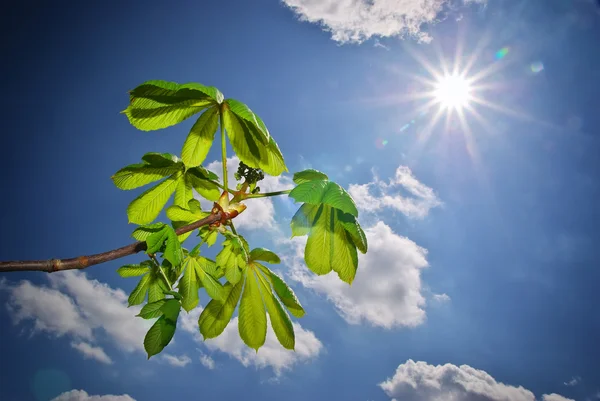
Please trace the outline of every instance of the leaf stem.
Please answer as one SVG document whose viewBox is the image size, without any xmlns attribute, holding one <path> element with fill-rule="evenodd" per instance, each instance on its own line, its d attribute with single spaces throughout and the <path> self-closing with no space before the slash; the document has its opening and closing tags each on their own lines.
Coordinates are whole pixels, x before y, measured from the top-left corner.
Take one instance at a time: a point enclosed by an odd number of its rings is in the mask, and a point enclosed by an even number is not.
<svg viewBox="0 0 600 401">
<path fill-rule="evenodd" d="M 292 191 L 290 188 L 289 190 L 285 190 L 273 192 L 264 193 L 250 194 L 246 197 L 249 198 L 256 198 L 269 197 L 283 195 L 288 194 Z"/>
<path fill-rule="evenodd" d="M 166 283 L 167 284 L 170 291 L 174 291 L 173 290 L 172 286 L 160 264 L 153 253 L 152 255 L 151 253 L 150 257 L 154 262 L 156 266 L 157 267 Z"/>
<path fill-rule="evenodd" d="M 224 129 L 223 118 L 223 107 L 221 107 L 220 114 L 220 122 L 221 144 L 222 161 L 223 171 L 223 179 L 224 187 L 223 189 L 228 191 L 228 186 L 227 163 L 226 140 Z"/>
<path fill-rule="evenodd" d="M 233 234 L 235 234 L 237 236 L 238 234 L 235 228 L 234 224 L 232 220 L 230 220 L 229 223 L 231 229 Z"/>
</svg>

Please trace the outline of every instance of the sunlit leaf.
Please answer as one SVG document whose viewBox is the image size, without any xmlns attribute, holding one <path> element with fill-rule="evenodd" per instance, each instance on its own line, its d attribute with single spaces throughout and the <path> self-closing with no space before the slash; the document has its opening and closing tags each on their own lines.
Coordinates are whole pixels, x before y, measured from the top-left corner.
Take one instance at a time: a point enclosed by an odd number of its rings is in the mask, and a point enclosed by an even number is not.
<svg viewBox="0 0 600 401">
<path fill-rule="evenodd" d="M 224 287 L 224 301 L 219 301 L 215 299 L 211 300 L 203 310 L 198 321 L 200 332 L 203 336 L 205 340 L 210 338 L 214 338 L 220 335 L 229 323 L 237 305 L 242 291 L 243 281 L 240 281 L 236 284 L 226 283 Z"/>
<path fill-rule="evenodd" d="M 164 243 L 166 245 L 164 252 L 164 258 L 168 260 L 174 267 L 182 263 L 183 255 L 181 245 L 173 228 L 165 225 L 160 231 L 152 234 L 146 239 L 147 247 L 146 254 L 153 254 L 159 251 Z"/>
<path fill-rule="evenodd" d="M 267 325 L 265 307 L 258 284 L 256 274 L 253 268 L 249 267 L 246 271 L 244 288 L 240 303 L 238 327 L 240 336 L 244 343 L 257 351 L 265 342 Z"/>
<path fill-rule="evenodd" d="M 143 275 L 149 272 L 149 270 L 150 270 L 148 266 L 141 265 L 137 264 L 139 265 L 125 265 L 116 270 L 118 271 L 117 272 L 120 276 L 125 278 L 130 277 L 134 277 Z"/>
<path fill-rule="evenodd" d="M 250 253 L 250 259 L 257 261 L 263 261 L 274 264 L 277 264 L 281 262 L 280 258 L 273 252 L 267 249 L 263 248 L 254 248 Z"/>
<path fill-rule="evenodd" d="M 184 273 L 179 282 L 179 292 L 183 298 L 181 303 L 184 310 L 188 312 L 193 309 L 198 305 L 199 299 L 198 293 L 199 287 L 197 279 L 196 267 L 197 263 L 193 257 L 188 257 L 184 265 Z"/>
<path fill-rule="evenodd" d="M 203 263 L 199 263 L 197 259 L 194 265 L 199 280 L 209 296 L 214 299 L 220 300 L 224 300 L 225 293 L 223 285 L 214 277 L 203 268 L 206 267 L 210 264 L 206 263 L 206 259 L 202 258 Z"/>
<path fill-rule="evenodd" d="M 305 312 L 294 292 L 284 281 L 281 277 L 269 269 L 262 265 L 258 265 L 270 281 L 275 292 L 281 301 L 294 317 L 300 318 L 304 316 Z"/>
<path fill-rule="evenodd" d="M 186 166 L 193 167 L 200 165 L 205 159 L 211 147 L 219 122 L 219 118 L 218 107 L 212 107 L 201 115 L 192 127 L 190 132 L 185 141 L 182 150 L 182 158 Z"/>
<path fill-rule="evenodd" d="M 128 299 L 128 306 L 138 305 L 142 303 L 146 297 L 146 295 L 150 281 L 151 275 L 146 273 L 141 279 L 131 293 Z"/>
<path fill-rule="evenodd" d="M 193 199 L 192 185 L 189 179 L 187 179 L 187 175 L 178 181 L 176 188 L 174 200 L 174 204 L 181 207 L 186 208 L 188 207 L 188 202 Z"/>
<path fill-rule="evenodd" d="M 152 222 L 158 215 L 176 188 L 178 180 L 182 178 L 182 173 L 177 172 L 157 185 L 144 192 L 130 203 L 127 209 L 127 214 L 130 222 L 138 224 L 147 224 Z"/>
<path fill-rule="evenodd" d="M 294 173 L 293 178 L 293 182 L 298 185 L 307 182 L 315 180 L 328 180 L 328 176 L 320 171 L 313 169 L 307 169 L 302 171 Z"/>
<path fill-rule="evenodd" d="M 216 88 L 194 83 L 182 84 L 156 80 L 154 81 L 147 81 L 130 92 L 130 104 L 124 112 L 132 125 L 141 130 L 147 131 L 165 128 L 176 124 L 203 110 L 208 107 L 223 102 L 223 96 Z"/>
<path fill-rule="evenodd" d="M 268 282 L 261 274 L 257 272 L 257 275 L 262 295 L 270 320 L 271 325 L 280 343 L 284 348 L 293 350 L 295 346 L 295 336 L 292 323 L 287 313 L 283 308 L 280 303 L 275 297 L 272 292 L 272 288 Z"/>
<path fill-rule="evenodd" d="M 324 180 L 313 180 L 299 184 L 290 192 L 289 196 L 297 202 L 303 202 L 315 205 L 325 204 L 350 214 L 358 218 L 358 211 L 352 197 L 340 186 L 336 183 Z"/>
<path fill-rule="evenodd" d="M 168 301 L 165 299 L 161 299 L 161 300 L 151 303 L 146 304 L 141 310 L 137 316 L 141 317 L 145 319 L 151 319 L 160 317 L 164 312 L 161 310 L 162 306 Z"/>
<path fill-rule="evenodd" d="M 270 135 L 264 124 L 250 109 L 247 105 L 241 102 L 234 99 L 226 99 L 225 102 L 231 111 L 238 117 L 244 120 L 248 123 L 255 127 L 258 132 L 261 134 L 256 136 L 263 145 L 267 145 L 270 139 Z"/>
</svg>

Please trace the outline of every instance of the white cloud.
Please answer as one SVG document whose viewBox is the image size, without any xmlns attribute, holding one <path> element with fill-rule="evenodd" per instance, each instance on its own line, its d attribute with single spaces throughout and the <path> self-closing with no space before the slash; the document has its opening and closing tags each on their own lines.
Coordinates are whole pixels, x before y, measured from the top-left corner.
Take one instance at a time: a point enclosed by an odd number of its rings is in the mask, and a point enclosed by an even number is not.
<svg viewBox="0 0 600 401">
<path fill-rule="evenodd" d="M 55 398 L 50 401 L 134 401 L 136 400 L 126 394 L 124 395 L 90 395 L 83 390 L 72 390 L 61 394 Z"/>
<path fill-rule="evenodd" d="M 22 281 L 16 285 L 6 284 L 2 287 L 9 292 L 7 308 L 14 323 L 18 324 L 24 321 L 33 320 L 33 332 L 45 332 L 59 337 L 66 334 L 89 340 L 93 338 L 91 328 L 84 317 L 80 313 L 79 309 L 70 297 L 54 289 L 37 286 L 28 281 Z"/>
<path fill-rule="evenodd" d="M 394 400 L 411 401 L 442 401 L 446 400 L 461 401 L 535 401 L 534 394 L 521 386 L 517 387 L 498 382 L 485 371 L 476 369 L 466 365 L 457 366 L 452 364 L 439 365 L 435 366 L 422 361 L 409 360 L 403 364 L 399 365 L 393 377 L 379 384 L 386 394 Z M 555 394 L 543 395 L 543 401 L 570 401 L 563 397 Z"/>
<path fill-rule="evenodd" d="M 443 293 L 441 294 L 433 294 L 433 300 L 438 303 L 446 303 L 451 301 L 451 297 L 446 294 L 447 293 Z"/>
<path fill-rule="evenodd" d="M 84 342 L 72 342 L 71 345 L 73 348 L 81 352 L 86 359 L 94 359 L 102 363 L 108 364 L 112 364 L 113 362 L 109 356 L 105 352 L 101 347 L 97 347 L 93 346 L 88 343 Z"/>
<path fill-rule="evenodd" d="M 575 401 L 575 400 L 553 393 L 551 394 L 543 395 L 542 400 L 545 401 Z"/>
<path fill-rule="evenodd" d="M 305 329 L 298 323 L 293 323 L 295 334 L 295 351 L 286 350 L 278 343 L 269 321 L 268 325 L 266 343 L 256 352 L 245 345 L 240 338 L 238 330 L 238 318 L 234 317 L 221 335 L 216 338 L 203 341 L 198 329 L 197 321 L 201 311 L 200 307 L 188 314 L 184 314 L 180 323 L 182 329 L 193 334 L 196 341 L 211 351 L 219 351 L 233 357 L 246 367 L 253 366 L 259 369 L 272 368 L 276 376 L 280 376 L 285 371 L 290 371 L 295 364 L 306 362 L 318 357 L 323 347 L 322 343 L 317 339 L 313 332 Z M 207 363 L 214 367 L 214 361 Z"/>
<path fill-rule="evenodd" d="M 256 199 L 249 199 L 244 201 L 248 208 L 233 220 L 237 228 L 252 229 L 257 229 L 278 230 L 275 219 L 275 211 L 273 202 L 271 198 L 258 198 Z M 258 184 L 262 193 L 277 191 L 293 188 L 293 183 L 291 178 L 286 175 L 276 176 L 272 176 L 265 174 L 265 178 Z M 236 156 L 227 159 L 229 187 L 235 189 L 235 185 L 236 181 L 234 175 L 238 168 L 240 159 Z M 216 173 L 222 178 L 222 165 L 221 161 L 213 161 L 205 167 Z M 200 199 L 204 209 L 210 209 L 212 204 L 202 199 Z"/>
<path fill-rule="evenodd" d="M 385 208 L 396 210 L 411 218 L 423 218 L 428 215 L 430 209 L 443 204 L 431 188 L 417 180 L 410 169 L 405 166 L 399 166 L 396 171 L 394 177 L 390 179 L 388 184 L 382 181 L 376 176 L 374 176 L 374 181 L 366 184 L 350 184 L 348 191 L 354 199 L 359 210 L 374 213 Z M 403 191 L 411 196 L 403 196 Z"/>
<path fill-rule="evenodd" d="M 295 247 L 295 254 L 290 257 L 284 257 L 287 264 L 291 269 L 291 277 L 305 286 L 325 295 L 333 302 L 341 316 L 352 325 L 365 321 L 373 325 L 388 328 L 403 326 L 414 327 L 424 322 L 426 314 L 423 308 L 426 302 L 422 293 L 421 270 L 429 265 L 426 259 L 427 251 L 409 239 L 395 234 L 389 226 L 379 221 L 376 225 L 365 230 L 369 246 L 367 254 L 359 254 L 359 264 L 356 278 L 351 286 L 343 282 L 333 273 L 323 276 L 314 275 L 304 266 L 303 258 L 305 238 L 294 238 L 291 242 Z"/>
<path fill-rule="evenodd" d="M 188 364 L 192 362 L 190 358 L 186 355 L 177 356 L 166 353 L 162 353 L 164 354 L 161 354 L 162 359 L 163 359 L 168 362 L 171 366 L 178 367 L 184 367 L 188 365 Z"/>
<path fill-rule="evenodd" d="M 114 289 L 105 284 L 87 278 L 86 273 L 75 271 L 54 273 L 48 277 L 50 286 L 37 286 L 26 280 L 15 284 L 4 283 L 0 288 L 8 292 L 9 297 L 7 308 L 12 319 L 15 324 L 27 321 L 33 322 L 33 333 L 43 332 L 56 336 L 68 335 L 72 340 L 72 346 L 86 356 L 107 364 L 110 359 L 100 347 L 90 344 L 96 342 L 97 332 L 104 332 L 103 338 L 109 339 L 118 347 L 128 352 L 143 351 L 143 339 L 152 322 L 134 317 L 140 310 L 139 306 L 127 308 L 127 295 L 120 289 Z"/>
<path fill-rule="evenodd" d="M 204 354 L 205 353 L 200 352 L 200 361 L 204 367 L 205 367 L 210 370 L 214 370 L 216 365 L 214 359 L 208 355 Z"/>
<path fill-rule="evenodd" d="M 333 40 L 341 44 L 350 43 L 360 43 L 373 37 L 412 37 L 421 42 L 429 42 L 432 38 L 421 29 L 423 24 L 430 24 L 434 23 L 443 9 L 444 5 L 448 4 L 449 0 L 282 0 L 285 4 L 297 14 L 300 20 L 318 24 L 326 31 L 330 32 Z"/>
<path fill-rule="evenodd" d="M 574 386 L 581 382 L 581 377 L 575 376 L 577 377 L 573 377 L 570 381 L 564 383 L 565 386 Z"/>
</svg>

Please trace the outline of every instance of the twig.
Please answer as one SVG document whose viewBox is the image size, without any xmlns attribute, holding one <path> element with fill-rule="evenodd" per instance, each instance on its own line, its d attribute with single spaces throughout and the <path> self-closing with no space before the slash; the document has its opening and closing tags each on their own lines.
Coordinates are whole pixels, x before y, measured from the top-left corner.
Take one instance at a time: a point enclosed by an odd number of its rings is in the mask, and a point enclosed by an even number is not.
<svg viewBox="0 0 600 401">
<path fill-rule="evenodd" d="M 143 251 L 147 249 L 146 242 L 139 241 L 128 245 L 102 253 L 66 259 L 32 260 L 34 261 L 6 261 L 0 262 L 0 273 L 4 272 L 41 271 L 50 273 L 60 271 L 76 269 L 83 269 L 93 265 L 100 264 L 127 256 Z M 191 231 L 200 227 L 214 223 L 221 220 L 221 212 L 217 212 L 189 225 L 183 226 L 175 230 L 176 234 L 179 235 Z"/>
</svg>

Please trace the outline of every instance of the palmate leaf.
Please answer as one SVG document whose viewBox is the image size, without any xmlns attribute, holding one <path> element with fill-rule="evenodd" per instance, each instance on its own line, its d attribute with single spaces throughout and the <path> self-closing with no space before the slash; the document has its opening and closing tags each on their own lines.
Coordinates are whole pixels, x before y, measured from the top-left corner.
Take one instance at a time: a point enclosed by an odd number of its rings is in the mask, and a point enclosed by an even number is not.
<svg viewBox="0 0 600 401">
<path fill-rule="evenodd" d="M 151 222 L 156 218 L 175 190 L 177 186 L 178 180 L 184 175 L 180 172 L 177 172 L 159 184 L 147 190 L 131 202 L 127 209 L 127 214 L 130 222 L 137 224 L 146 224 Z"/>
<path fill-rule="evenodd" d="M 124 278 L 142 276 L 150 271 L 150 267 L 146 264 L 146 266 L 143 261 L 142 264 L 132 265 L 125 265 L 117 269 L 117 273 Z"/>
<path fill-rule="evenodd" d="M 281 262 L 280 258 L 276 254 L 269 250 L 264 248 L 254 248 L 250 253 L 250 258 L 254 261 L 264 261 L 270 263 L 277 264 Z"/>
<path fill-rule="evenodd" d="M 181 264 L 183 259 L 183 253 L 181 245 L 173 228 L 164 224 L 162 229 L 150 235 L 146 240 L 147 247 L 146 254 L 153 254 L 159 251 L 163 248 L 163 244 L 165 245 L 163 257 L 170 262 L 172 266 L 177 266 Z"/>
<path fill-rule="evenodd" d="M 188 174 L 185 174 L 183 178 L 178 181 L 175 192 L 174 203 L 172 204 L 185 208 L 187 208 L 189 201 L 193 199 L 193 195 L 192 186 L 191 180 L 188 178 Z"/>
<path fill-rule="evenodd" d="M 293 182 L 298 185 L 308 181 L 319 180 L 328 180 L 328 176 L 320 171 L 312 169 L 308 169 L 298 172 L 294 173 L 293 178 Z"/>
<path fill-rule="evenodd" d="M 171 154 L 150 152 L 145 154 L 142 158 L 143 163 L 133 164 L 125 167 L 115 173 L 111 178 L 116 187 L 123 190 L 129 190 L 137 188 L 159 180 L 165 177 L 173 174 L 182 169 L 183 165 L 176 156 Z"/>
<path fill-rule="evenodd" d="M 245 271 L 245 283 L 239 309 L 239 318 L 238 327 L 240 336 L 244 343 L 257 351 L 265 342 L 267 325 L 265 305 L 259 287 L 255 271 L 252 267 L 248 267 Z"/>
<path fill-rule="evenodd" d="M 229 323 L 237 305 L 242 291 L 243 281 L 240 281 L 236 284 L 226 283 L 224 287 L 224 296 L 222 301 L 214 299 L 210 301 L 202 312 L 198 321 L 200 332 L 203 336 L 205 340 L 210 338 L 214 338 L 221 334 Z"/>
<path fill-rule="evenodd" d="M 151 319 L 160 317 L 164 313 L 161 309 L 165 303 L 170 300 L 164 299 L 151 303 L 148 303 L 142 308 L 140 312 L 137 316 L 141 317 L 145 319 Z"/>
<path fill-rule="evenodd" d="M 154 80 L 156 81 L 148 81 L 137 87 L 130 92 L 130 104 L 124 111 L 131 124 L 140 130 L 147 131 L 165 128 L 176 124 L 213 105 L 220 104 L 223 100 L 223 96 L 215 87 L 208 87 L 195 83 L 179 84 L 172 82 Z"/>
<path fill-rule="evenodd" d="M 199 302 L 199 295 L 198 297 L 199 285 L 196 270 L 196 263 L 194 258 L 188 257 L 184 263 L 184 273 L 178 284 L 179 288 L 178 289 L 179 293 L 183 298 L 181 303 L 184 310 L 188 312 L 195 308 Z"/>
<path fill-rule="evenodd" d="M 223 248 L 216 257 L 216 264 L 222 269 L 227 280 L 233 284 L 238 283 L 242 277 L 242 270 L 248 262 L 248 258 L 249 256 L 241 239 L 234 237 L 228 239 L 223 242 Z"/>
<path fill-rule="evenodd" d="M 193 126 L 187 138 L 184 143 L 182 150 L 182 158 L 186 166 L 191 167 L 199 166 L 205 159 L 211 147 L 219 122 L 219 111 L 218 107 L 212 107 L 201 115 Z"/>
<path fill-rule="evenodd" d="M 257 126 L 245 119 L 237 115 L 233 111 L 226 107 L 223 111 L 222 115 L 224 128 L 225 128 L 231 144 L 238 158 L 250 167 L 262 169 L 265 173 L 276 176 L 287 170 L 283 157 L 276 143 L 272 137 L 266 137 L 265 133 Z"/>
<path fill-rule="evenodd" d="M 174 299 L 169 299 L 158 309 L 162 314 L 147 333 L 144 339 L 144 347 L 148 355 L 148 359 L 152 356 L 161 352 L 170 342 L 176 330 L 177 321 L 180 310 L 180 304 L 178 300 Z"/>
<path fill-rule="evenodd" d="M 265 306 L 269 315 L 271 325 L 275 333 L 277 338 L 284 348 L 293 350 L 295 346 L 295 335 L 292 323 L 287 313 L 284 309 L 281 304 L 273 294 L 272 289 L 267 280 L 263 275 L 257 272 L 257 276 L 259 280 L 260 287 Z"/>
<path fill-rule="evenodd" d="M 352 197 L 340 186 L 336 183 L 325 180 L 311 180 L 299 184 L 290 192 L 289 196 L 297 202 L 303 202 L 314 205 L 326 204 L 350 214 L 355 217 L 358 217 L 358 211 Z"/>
<path fill-rule="evenodd" d="M 354 202 L 348 193 L 335 183 L 325 180 L 317 180 L 303 181 L 303 178 L 312 177 L 314 172 L 301 174 L 298 186 L 290 192 L 290 196 L 297 201 L 305 202 L 295 214 L 291 222 L 292 236 L 308 235 L 305 251 L 305 261 L 310 270 L 321 276 L 334 270 L 343 281 L 351 284 L 355 276 L 358 265 L 357 247 L 362 253 L 367 253 L 367 242 L 365 234 L 356 220 L 358 213 Z"/>
<path fill-rule="evenodd" d="M 248 123 L 255 127 L 260 133 L 257 137 L 263 145 L 269 144 L 270 134 L 263 121 L 245 104 L 241 102 L 234 99 L 227 99 L 225 102 L 231 111 L 238 117 L 244 120 Z"/>
<path fill-rule="evenodd" d="M 281 277 L 269 269 L 262 265 L 255 263 L 265 275 L 270 282 L 279 299 L 285 306 L 289 310 L 291 314 L 298 318 L 304 317 L 305 312 L 294 292 L 284 281 Z"/>
</svg>

